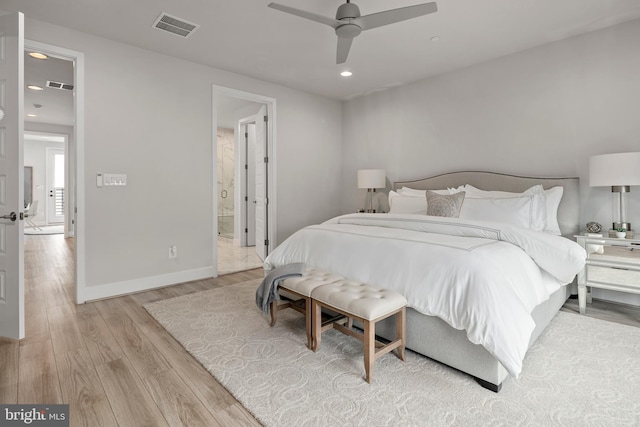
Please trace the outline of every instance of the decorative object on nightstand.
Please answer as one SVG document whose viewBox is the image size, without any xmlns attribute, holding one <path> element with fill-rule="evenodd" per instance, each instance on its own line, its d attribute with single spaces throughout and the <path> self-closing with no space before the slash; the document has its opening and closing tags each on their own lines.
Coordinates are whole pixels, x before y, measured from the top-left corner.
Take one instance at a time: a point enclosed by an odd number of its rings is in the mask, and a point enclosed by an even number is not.
<svg viewBox="0 0 640 427">
<path fill-rule="evenodd" d="M 622 229 L 626 231 L 628 238 L 633 238 L 633 233 L 630 222 L 627 221 L 627 204 L 628 194 L 632 185 L 640 185 L 640 152 L 631 152 L 627 153 L 617 153 L 592 156 L 590 159 L 589 172 L 590 186 L 611 186 L 613 198 L 613 216 L 614 220 L 612 229 L 609 234 L 614 234 L 613 230 Z"/>
<path fill-rule="evenodd" d="M 586 228 L 587 232 L 592 233 L 600 233 L 602 230 L 602 225 L 596 222 L 589 222 L 586 224 Z"/>
<path fill-rule="evenodd" d="M 587 289 L 592 288 L 597 288 L 629 293 L 640 294 L 640 239 L 626 238 L 594 237 L 586 233 L 575 236 L 577 241 L 587 252 L 587 257 L 585 267 L 577 276 L 579 305 L 580 313 L 585 314 L 586 304 L 591 302 L 591 294 Z"/>
<path fill-rule="evenodd" d="M 363 169 L 358 171 L 357 178 L 358 188 L 367 189 L 367 193 L 365 201 L 365 211 L 369 213 L 375 213 L 375 209 L 373 209 L 373 198 L 376 188 L 385 188 L 386 184 L 386 178 L 385 171 L 381 169 Z"/>
</svg>

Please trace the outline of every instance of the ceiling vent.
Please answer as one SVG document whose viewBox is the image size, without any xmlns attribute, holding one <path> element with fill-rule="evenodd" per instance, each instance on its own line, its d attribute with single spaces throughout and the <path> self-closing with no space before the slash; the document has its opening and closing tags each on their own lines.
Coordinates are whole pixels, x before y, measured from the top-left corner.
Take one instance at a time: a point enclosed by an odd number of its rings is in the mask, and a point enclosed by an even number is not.
<svg viewBox="0 0 640 427">
<path fill-rule="evenodd" d="M 46 83 L 46 87 L 64 90 L 67 90 L 71 91 L 74 89 L 74 85 L 66 83 L 59 82 L 53 81 L 47 81 Z"/>
<path fill-rule="evenodd" d="M 200 26 L 177 17 L 168 14 L 163 11 L 153 24 L 154 28 L 162 30 L 187 38 Z"/>
</svg>

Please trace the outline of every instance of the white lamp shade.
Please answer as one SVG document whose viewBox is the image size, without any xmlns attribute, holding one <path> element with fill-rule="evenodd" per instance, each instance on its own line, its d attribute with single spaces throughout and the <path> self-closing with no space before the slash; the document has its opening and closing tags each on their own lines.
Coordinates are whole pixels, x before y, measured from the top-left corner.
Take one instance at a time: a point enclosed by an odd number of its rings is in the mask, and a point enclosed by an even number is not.
<svg viewBox="0 0 640 427">
<path fill-rule="evenodd" d="M 357 178 L 358 184 L 358 188 L 386 188 L 386 178 L 385 171 L 380 169 L 365 169 L 363 170 L 358 170 Z"/>
<path fill-rule="evenodd" d="M 632 152 L 628 153 L 617 153 L 592 156 L 590 159 L 589 172 L 589 182 L 590 186 L 625 186 L 640 185 L 640 152 Z"/>
</svg>

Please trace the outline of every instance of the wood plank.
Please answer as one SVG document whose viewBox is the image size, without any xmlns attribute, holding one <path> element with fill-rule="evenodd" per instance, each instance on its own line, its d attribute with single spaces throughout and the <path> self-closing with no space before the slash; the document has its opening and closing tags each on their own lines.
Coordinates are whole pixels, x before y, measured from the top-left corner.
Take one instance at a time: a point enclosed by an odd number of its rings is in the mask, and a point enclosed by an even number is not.
<svg viewBox="0 0 640 427">
<path fill-rule="evenodd" d="M 188 386 L 210 411 L 215 412 L 223 410 L 237 403 L 237 400 L 196 360 L 165 330 L 164 331 L 147 335 L 159 352 L 176 372 L 183 378 Z"/>
<path fill-rule="evenodd" d="M 95 365 L 101 364 L 124 357 L 124 352 L 113 335 L 110 329 L 96 308 L 94 304 L 85 304 L 91 310 L 86 310 L 80 315 L 77 323 L 84 340 L 87 349 Z"/>
<path fill-rule="evenodd" d="M 148 377 L 143 381 L 146 387 L 165 418 L 171 426 L 221 426 L 198 399 L 175 371 L 171 369 L 153 376 Z"/>
<path fill-rule="evenodd" d="M 114 335 L 118 343 L 140 377 L 144 379 L 149 376 L 157 374 L 171 368 L 144 334 L 134 323 L 132 319 L 126 314 L 121 314 L 120 316 L 104 319 Z"/>
<path fill-rule="evenodd" d="M 62 397 L 53 350 L 53 346 L 50 340 L 44 341 L 36 342 L 20 346 L 19 363 L 18 403 L 31 404 L 60 404 L 64 403 Z"/>
<path fill-rule="evenodd" d="M 138 328 L 145 334 L 152 331 L 165 330 L 132 296 L 125 296 L 120 299 L 121 307 L 124 312 L 128 314 Z"/>
<path fill-rule="evenodd" d="M 262 426 L 240 403 L 237 403 L 223 411 L 216 413 L 216 417 L 224 426 L 251 427 Z"/>
<path fill-rule="evenodd" d="M 116 420 L 89 353 L 86 349 L 80 349 L 55 356 L 59 373 L 61 389 L 64 401 L 70 405 L 70 426 L 117 426 Z"/>
<path fill-rule="evenodd" d="M 77 323 L 76 311 L 83 308 L 80 306 L 77 310 L 74 306 L 66 305 L 61 305 L 48 308 L 47 312 L 52 343 L 56 354 L 61 354 L 68 351 L 85 348 L 85 343 Z"/>
<path fill-rule="evenodd" d="M 18 393 L 18 383 L 19 349 L 19 342 L 14 340 L 0 339 L 0 402 L 6 404 L 13 404 L 17 403 Z"/>
<path fill-rule="evenodd" d="M 50 340 L 50 335 L 49 324 L 46 305 L 43 299 L 32 301 L 25 296 L 25 338 L 20 341 L 20 345 L 25 345 L 34 342 Z"/>
<path fill-rule="evenodd" d="M 112 410 L 120 426 L 152 427 L 169 426 L 159 409 L 147 391 L 130 363 L 125 359 L 117 359 L 96 367 L 97 373 L 111 405 Z"/>
</svg>

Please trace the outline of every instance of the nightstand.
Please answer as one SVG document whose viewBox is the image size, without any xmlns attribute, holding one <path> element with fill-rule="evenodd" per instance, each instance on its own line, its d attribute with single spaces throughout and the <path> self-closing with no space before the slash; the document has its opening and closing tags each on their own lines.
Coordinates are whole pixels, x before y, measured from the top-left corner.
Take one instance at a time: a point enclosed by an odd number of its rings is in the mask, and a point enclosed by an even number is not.
<svg viewBox="0 0 640 427">
<path fill-rule="evenodd" d="M 587 293 L 588 288 L 598 288 L 640 294 L 640 239 L 614 238 L 593 236 L 586 234 L 576 235 L 577 242 L 587 251 L 586 265 L 578 275 L 578 292 L 580 313 L 584 315 L 587 302 L 591 303 L 591 292 Z"/>
</svg>

